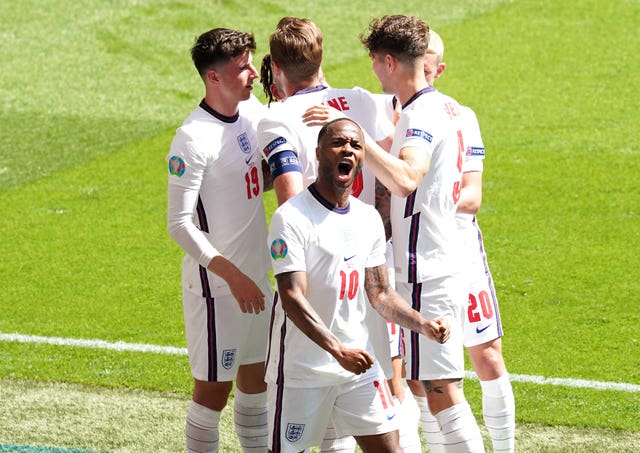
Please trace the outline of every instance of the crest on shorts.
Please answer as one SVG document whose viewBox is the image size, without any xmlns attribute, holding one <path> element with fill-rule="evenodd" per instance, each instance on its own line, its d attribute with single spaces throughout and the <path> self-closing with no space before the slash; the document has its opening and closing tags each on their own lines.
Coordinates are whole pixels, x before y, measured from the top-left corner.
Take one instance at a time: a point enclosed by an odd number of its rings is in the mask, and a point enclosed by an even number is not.
<svg viewBox="0 0 640 453">
<path fill-rule="evenodd" d="M 295 442 L 301 439 L 305 426 L 304 424 L 288 423 L 287 426 L 285 435 L 286 439 L 290 442 Z"/>
<path fill-rule="evenodd" d="M 230 349 L 226 350 L 223 350 L 222 355 L 222 365 L 225 369 L 229 369 L 233 366 L 235 359 L 236 353 L 236 349 Z"/>
<path fill-rule="evenodd" d="M 248 154 L 251 150 L 251 145 L 247 136 L 246 132 L 243 132 L 242 134 L 237 137 L 238 142 L 241 149 L 245 154 Z"/>
</svg>

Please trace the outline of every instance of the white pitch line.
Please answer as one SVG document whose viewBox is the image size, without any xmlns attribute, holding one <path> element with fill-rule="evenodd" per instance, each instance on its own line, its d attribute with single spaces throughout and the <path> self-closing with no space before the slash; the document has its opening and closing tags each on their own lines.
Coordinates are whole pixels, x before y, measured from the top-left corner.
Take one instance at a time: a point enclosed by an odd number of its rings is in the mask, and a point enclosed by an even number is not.
<svg viewBox="0 0 640 453">
<path fill-rule="evenodd" d="M 640 392 L 640 385 L 635 384 L 611 382 L 586 380 L 582 379 L 564 378 L 547 378 L 543 376 L 513 374 L 509 373 L 510 380 L 513 382 L 530 383 L 540 385 L 546 385 L 561 386 L 577 388 L 585 388 L 599 390 L 611 390 L 631 392 L 633 393 Z M 477 380 L 477 375 L 473 372 L 468 371 L 464 373 L 466 378 Z"/>
<path fill-rule="evenodd" d="M 187 355 L 187 349 L 177 347 L 148 344 L 121 342 L 123 341 L 111 342 L 94 339 L 80 339 L 27 335 L 15 333 L 0 333 L 0 341 L 11 342 L 48 344 L 62 346 L 70 346 L 103 349 L 119 351 L 152 353 L 174 355 Z M 597 381 L 567 378 L 548 378 L 541 376 L 514 374 L 509 374 L 512 382 L 530 383 L 540 385 L 548 385 L 601 390 L 610 390 L 623 391 L 635 393 L 640 391 L 640 385 L 635 384 Z M 475 372 L 466 371 L 465 377 L 470 379 L 477 380 Z"/>
<path fill-rule="evenodd" d="M 64 346 L 72 346 L 120 351 L 135 352 L 140 352 L 175 355 L 187 355 L 187 349 L 177 347 L 135 343 L 129 343 L 120 341 L 114 342 L 92 339 L 80 339 L 26 335 L 14 333 L 15 334 L 0 333 L 0 341 L 27 343 L 37 343 Z"/>
</svg>

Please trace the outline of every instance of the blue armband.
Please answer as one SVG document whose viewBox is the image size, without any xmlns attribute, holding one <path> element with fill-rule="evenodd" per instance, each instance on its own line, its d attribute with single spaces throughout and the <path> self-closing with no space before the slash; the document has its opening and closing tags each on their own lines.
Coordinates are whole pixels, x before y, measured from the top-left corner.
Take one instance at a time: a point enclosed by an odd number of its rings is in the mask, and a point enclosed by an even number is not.
<svg viewBox="0 0 640 453">
<path fill-rule="evenodd" d="M 270 156 L 268 161 L 271 174 L 273 179 L 282 174 L 295 171 L 302 173 L 301 167 L 300 167 L 297 154 L 291 150 L 286 150 Z"/>
</svg>

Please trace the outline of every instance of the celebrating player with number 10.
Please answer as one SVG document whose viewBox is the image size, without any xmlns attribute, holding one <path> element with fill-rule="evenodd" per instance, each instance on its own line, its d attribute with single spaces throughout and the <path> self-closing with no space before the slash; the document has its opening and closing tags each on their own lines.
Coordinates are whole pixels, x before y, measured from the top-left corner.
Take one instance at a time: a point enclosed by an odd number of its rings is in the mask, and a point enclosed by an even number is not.
<svg viewBox="0 0 640 453">
<path fill-rule="evenodd" d="M 332 420 L 338 435 L 353 435 L 364 451 L 399 452 L 397 419 L 386 380 L 373 353 L 365 319 L 367 298 L 381 316 L 439 343 L 444 343 L 449 337 L 449 325 L 444 319 L 426 320 L 395 292 L 389 284 L 385 257 L 386 241 L 382 221 L 374 208 L 351 196 L 351 188 L 364 162 L 364 136 L 358 124 L 346 117 L 328 123 L 320 130 L 316 155 L 318 162 L 318 177 L 314 183 L 278 208 L 272 217 L 269 238 L 272 262 L 280 299 L 276 301 L 267 366 L 270 448 L 274 452 L 300 452 L 322 440 L 328 422 Z"/>
</svg>

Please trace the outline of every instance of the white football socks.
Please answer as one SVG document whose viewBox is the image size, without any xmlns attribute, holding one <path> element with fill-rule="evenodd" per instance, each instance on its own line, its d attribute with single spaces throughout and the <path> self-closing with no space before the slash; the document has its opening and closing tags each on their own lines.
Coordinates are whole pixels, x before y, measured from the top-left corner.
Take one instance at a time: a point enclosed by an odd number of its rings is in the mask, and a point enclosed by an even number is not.
<svg viewBox="0 0 640 453">
<path fill-rule="evenodd" d="M 406 388 L 405 397 L 402 403 L 394 396 L 394 404 L 397 408 L 397 413 L 399 417 L 399 441 L 401 449 L 405 453 L 422 453 L 421 441 L 418 427 L 420 418 L 420 408 L 408 388 Z"/>
<path fill-rule="evenodd" d="M 515 446 L 515 402 L 512 387 L 510 382 L 509 375 L 506 373 L 496 379 L 489 381 L 480 381 L 482 390 L 483 412 L 484 422 L 492 441 L 494 452 L 514 452 Z"/>
<path fill-rule="evenodd" d="M 420 423 L 422 428 L 422 432 L 431 453 L 445 453 L 443 442 L 444 443 L 438 422 L 434 416 L 431 413 L 429 409 L 427 400 L 425 396 L 413 396 L 420 410 Z"/>
<path fill-rule="evenodd" d="M 218 425 L 220 418 L 220 412 L 214 411 L 191 400 L 189 404 L 187 412 L 185 433 L 186 435 L 186 446 L 189 453 L 214 453 L 218 452 L 219 444 L 219 436 Z"/>
<path fill-rule="evenodd" d="M 469 405 L 468 402 L 464 401 L 441 411 L 435 415 L 441 428 L 444 446 L 444 450 L 448 453 L 468 453 L 485 452 L 481 432 Z"/>
<path fill-rule="evenodd" d="M 266 392 L 255 394 L 247 394 L 242 392 L 236 387 L 234 391 L 234 422 L 235 428 L 243 453 L 251 453 L 266 452 L 268 443 L 267 397 Z"/>
</svg>

